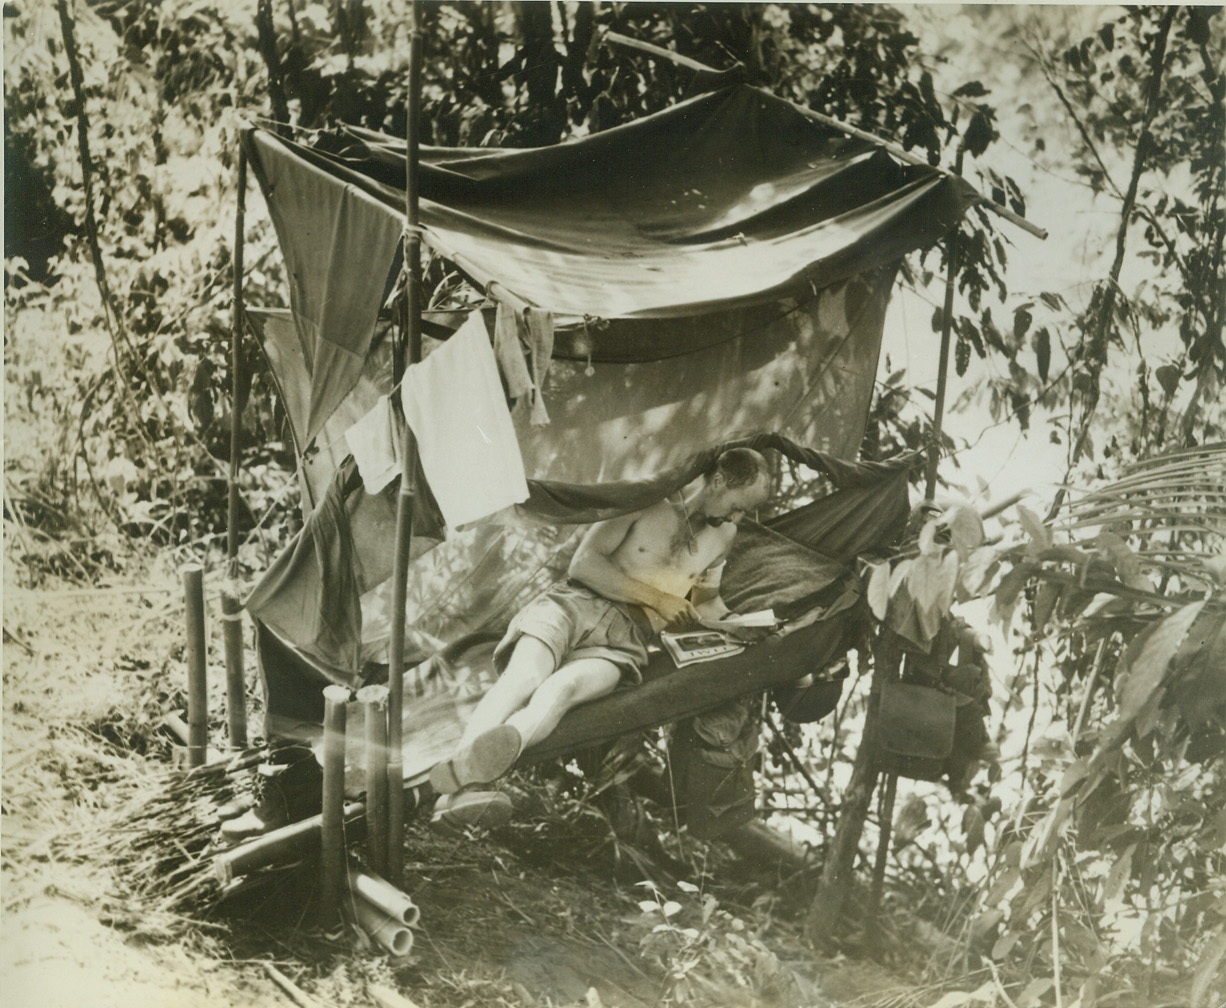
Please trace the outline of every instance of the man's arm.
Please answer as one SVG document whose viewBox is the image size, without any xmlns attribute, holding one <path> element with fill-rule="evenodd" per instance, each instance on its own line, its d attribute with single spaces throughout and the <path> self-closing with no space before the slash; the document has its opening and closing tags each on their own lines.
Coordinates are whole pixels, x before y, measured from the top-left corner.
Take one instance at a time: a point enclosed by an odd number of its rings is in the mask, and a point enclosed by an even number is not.
<svg viewBox="0 0 1226 1008">
<path fill-rule="evenodd" d="M 726 555 L 702 573 L 689 594 L 696 610 L 705 621 L 720 620 L 731 611 L 720 595 L 721 578 L 726 560 Z"/>
<path fill-rule="evenodd" d="M 568 575 L 610 600 L 633 603 L 653 609 L 670 625 L 698 623 L 698 614 L 688 600 L 662 591 L 627 575 L 612 561 L 612 557 L 625 540 L 639 517 L 638 512 L 593 524 L 585 534 L 570 563 Z"/>
</svg>

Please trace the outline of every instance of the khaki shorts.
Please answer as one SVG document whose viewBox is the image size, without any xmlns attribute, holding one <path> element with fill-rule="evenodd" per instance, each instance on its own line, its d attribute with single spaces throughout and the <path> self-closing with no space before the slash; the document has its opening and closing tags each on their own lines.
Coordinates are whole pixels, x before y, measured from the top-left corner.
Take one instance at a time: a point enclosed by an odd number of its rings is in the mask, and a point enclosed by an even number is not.
<svg viewBox="0 0 1226 1008">
<path fill-rule="evenodd" d="M 642 610 L 631 604 L 611 601 L 575 581 L 559 582 L 533 600 L 513 618 L 506 633 L 494 651 L 495 666 L 499 673 L 503 672 L 515 645 L 522 636 L 530 636 L 543 642 L 553 654 L 556 668 L 568 661 L 581 658 L 603 658 L 613 663 L 621 670 L 623 683 L 639 684 L 648 656 L 646 641 L 651 638 L 650 626 Z"/>
</svg>

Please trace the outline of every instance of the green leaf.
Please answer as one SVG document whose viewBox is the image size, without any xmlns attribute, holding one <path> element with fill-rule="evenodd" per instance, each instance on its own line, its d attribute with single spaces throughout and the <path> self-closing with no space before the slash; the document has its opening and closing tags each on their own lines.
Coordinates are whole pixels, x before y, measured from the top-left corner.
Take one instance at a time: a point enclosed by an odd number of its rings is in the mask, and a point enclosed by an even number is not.
<svg viewBox="0 0 1226 1008">
<path fill-rule="evenodd" d="M 1047 382 L 1050 368 L 1051 352 L 1050 331 L 1045 327 L 1040 327 L 1034 335 L 1034 345 L 1036 356 L 1038 374 L 1041 381 Z"/>
<path fill-rule="evenodd" d="M 984 543 L 985 533 L 982 519 L 976 510 L 968 505 L 956 504 L 945 510 L 940 517 L 940 523 L 949 528 L 951 542 L 961 558 L 965 559 L 972 551 Z"/>
<path fill-rule="evenodd" d="M 966 847 L 968 854 L 972 854 L 984 843 L 985 823 L 982 813 L 976 805 L 967 805 L 964 811 L 962 821 L 962 830 L 966 840 Z"/>
<path fill-rule="evenodd" d="M 1034 1008 L 1041 1003 L 1041 998 L 1055 985 L 1052 977 L 1035 978 L 1021 991 L 1016 1000 L 1016 1008 Z"/>
<path fill-rule="evenodd" d="M 953 97 L 964 97 L 973 98 L 986 96 L 989 92 L 980 81 L 971 81 L 962 85 L 953 92 Z"/>
<path fill-rule="evenodd" d="M 869 577 L 867 589 L 867 600 L 874 616 L 879 620 L 885 620 L 890 596 L 890 566 L 888 562 L 883 562 L 873 566 Z"/>
<path fill-rule="evenodd" d="M 1018 595 L 1033 573 L 1033 568 L 1029 565 L 1019 565 L 1008 572 L 1001 580 L 995 592 L 995 601 L 997 608 L 1003 611 L 1012 607 L 1015 603 Z"/>
<path fill-rule="evenodd" d="M 1181 371 L 1177 366 L 1168 364 L 1157 368 L 1154 373 L 1165 394 L 1168 398 L 1174 395 L 1181 378 Z"/>
<path fill-rule="evenodd" d="M 947 612 L 952 600 L 957 574 L 957 553 L 949 552 L 944 559 L 934 555 L 921 556 L 915 560 L 907 579 L 907 588 L 915 602 L 921 631 L 930 640 L 939 631 L 942 618 Z"/>
<path fill-rule="evenodd" d="M 1195 1008 L 1216 1008 L 1223 993 L 1220 968 L 1226 959 L 1226 930 L 1220 930 L 1205 946 L 1195 968 L 1189 992 L 1189 1003 Z"/>
<path fill-rule="evenodd" d="M 1016 866 L 1008 866 L 991 886 L 985 898 L 985 906 L 993 906 L 1008 896 L 1012 889 L 1021 879 L 1021 870 Z"/>
<path fill-rule="evenodd" d="M 1155 623 L 1132 641 L 1124 655 L 1116 677 L 1116 692 L 1120 722 L 1128 722 L 1137 717 L 1148 702 L 1164 684 L 1172 659 L 1178 651 L 1194 621 L 1206 604 L 1203 600 L 1183 607 Z"/>
<path fill-rule="evenodd" d="M 1112 901 L 1118 898 L 1122 892 L 1124 886 L 1132 874 L 1133 857 L 1138 844 L 1134 843 L 1127 847 L 1111 867 L 1103 884 L 1102 897 L 1103 901 Z"/>
<path fill-rule="evenodd" d="M 1052 535 L 1050 530 L 1043 522 L 1036 513 L 1025 506 L 1018 504 L 1017 509 L 1020 521 L 1023 527 L 1029 535 L 1036 553 L 1052 547 Z"/>
<path fill-rule="evenodd" d="M 964 135 L 964 143 L 968 153 L 977 157 L 983 153 L 996 137 L 997 133 L 983 107 L 979 107 L 973 114 Z"/>
<path fill-rule="evenodd" d="M 965 337 L 959 336 L 955 348 L 955 366 L 957 376 L 961 377 L 965 375 L 969 364 L 971 351 L 971 344 Z"/>
<path fill-rule="evenodd" d="M 969 992 L 955 991 L 948 992 L 928 1008 L 966 1008 L 973 1005 L 996 1005 L 996 995 L 994 985 L 989 981 L 977 989 Z"/>
<path fill-rule="evenodd" d="M 1153 591 L 1153 586 L 1141 571 L 1140 562 L 1136 555 L 1120 537 L 1112 533 L 1102 532 L 1095 538 L 1094 543 L 1099 554 L 1110 562 L 1119 580 L 1129 587 L 1144 591 Z"/>
<path fill-rule="evenodd" d="M 1045 627 L 1061 596 L 1063 586 L 1050 581 L 1043 581 L 1038 586 L 1035 597 L 1033 622 L 1035 635 L 1042 636 Z"/>
<path fill-rule="evenodd" d="M 1031 312 L 1027 309 L 1023 307 L 1015 310 L 1014 315 L 1014 340 L 1020 345 L 1029 329 L 1033 319 Z"/>
</svg>

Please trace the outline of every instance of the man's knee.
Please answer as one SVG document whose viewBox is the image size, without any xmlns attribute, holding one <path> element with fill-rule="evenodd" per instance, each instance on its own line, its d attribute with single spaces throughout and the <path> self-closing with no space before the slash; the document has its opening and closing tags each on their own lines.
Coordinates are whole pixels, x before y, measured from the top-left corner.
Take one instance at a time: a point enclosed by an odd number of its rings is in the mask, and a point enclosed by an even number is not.
<svg viewBox="0 0 1226 1008">
<path fill-rule="evenodd" d="M 555 672 L 557 661 L 552 651 L 541 639 L 525 634 L 516 641 L 501 675 L 537 687 Z"/>
<path fill-rule="evenodd" d="M 611 692 L 620 680 L 621 673 L 616 664 L 607 660 L 589 658 L 566 664 L 542 684 L 542 690 L 547 692 L 554 700 L 559 701 L 567 708 Z"/>
</svg>

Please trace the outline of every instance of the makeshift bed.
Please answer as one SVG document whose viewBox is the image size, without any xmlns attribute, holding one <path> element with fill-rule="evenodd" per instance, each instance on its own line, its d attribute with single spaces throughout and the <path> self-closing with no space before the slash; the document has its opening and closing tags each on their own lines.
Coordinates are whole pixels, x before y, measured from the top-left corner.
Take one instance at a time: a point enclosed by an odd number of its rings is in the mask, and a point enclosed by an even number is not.
<svg viewBox="0 0 1226 1008">
<path fill-rule="evenodd" d="M 585 524 L 644 507 L 698 478 L 727 444 L 752 444 L 783 465 L 811 468 L 826 477 L 829 494 L 743 530 L 723 586 L 727 600 L 742 610 L 771 604 L 793 618 L 784 632 L 729 658 L 679 669 L 656 653 L 642 684 L 574 711 L 528 757 L 545 757 L 692 715 L 728 699 L 777 687 L 835 663 L 853 639 L 861 611 L 853 558 L 890 544 L 906 520 L 908 457 L 881 463 L 854 463 L 870 405 L 885 311 L 899 257 L 938 240 L 976 197 L 966 184 L 930 169 L 900 165 L 873 143 L 846 137 L 765 92 L 739 85 L 694 98 L 642 120 L 557 147 L 522 151 L 422 149 L 422 239 L 487 298 L 465 310 L 450 303 L 426 314 L 426 360 L 482 325 L 498 369 L 499 393 L 526 477 L 523 499 L 461 523 L 425 460 L 418 474 L 406 616 L 405 779 L 414 781 L 453 743 L 466 712 L 487 684 L 489 643 L 518 607 L 557 577 Z M 256 624 L 272 735 L 308 736 L 321 717 L 320 686 L 376 681 L 385 665 L 396 484 L 372 479 L 368 437 L 392 388 L 390 335 L 379 314 L 394 290 L 404 213 L 404 142 L 362 130 L 344 128 L 304 146 L 259 129 L 243 142 L 274 221 L 291 276 L 291 309 L 249 313 L 281 390 L 299 455 L 305 526 L 245 603 Z M 784 570 L 796 598 L 764 597 L 751 582 Z M 463 413 L 447 419 L 459 444 L 465 434 Z"/>
</svg>

